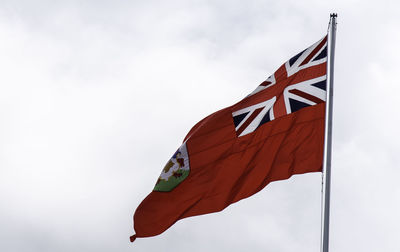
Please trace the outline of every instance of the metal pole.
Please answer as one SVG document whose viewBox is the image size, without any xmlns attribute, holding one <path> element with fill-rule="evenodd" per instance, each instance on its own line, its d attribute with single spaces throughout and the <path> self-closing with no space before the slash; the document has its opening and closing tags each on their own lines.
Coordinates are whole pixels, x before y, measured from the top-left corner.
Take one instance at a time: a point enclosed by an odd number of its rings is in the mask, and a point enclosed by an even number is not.
<svg viewBox="0 0 400 252">
<path fill-rule="evenodd" d="M 335 47 L 336 31 L 336 22 L 337 14 L 333 12 L 330 16 L 330 22 L 328 34 L 328 48 L 329 52 L 328 57 L 328 63 L 327 68 L 328 78 L 327 76 L 328 81 L 326 109 L 325 130 L 325 150 L 323 168 L 323 172 L 322 213 L 322 218 L 321 251 L 324 252 L 329 252 L 329 227 L 330 205 L 330 197 L 331 175 L 331 163 L 332 141 L 332 118 L 333 102 L 334 58 Z"/>
</svg>

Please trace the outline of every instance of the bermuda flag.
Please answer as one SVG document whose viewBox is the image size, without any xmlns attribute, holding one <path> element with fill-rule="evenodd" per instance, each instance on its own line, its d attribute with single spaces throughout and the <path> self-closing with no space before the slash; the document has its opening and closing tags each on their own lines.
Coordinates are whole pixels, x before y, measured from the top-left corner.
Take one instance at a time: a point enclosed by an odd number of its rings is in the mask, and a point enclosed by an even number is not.
<svg viewBox="0 0 400 252">
<path fill-rule="evenodd" d="M 322 171 L 324 135 L 327 59 L 327 37 L 325 37 L 290 59 L 246 97 L 238 103 L 218 111 L 201 120 L 189 131 L 182 144 L 167 162 L 152 191 L 137 208 L 134 215 L 134 227 L 136 234 L 130 237 L 132 242 L 138 237 L 148 237 L 161 234 L 177 221 L 187 217 L 221 211 L 229 205 L 256 193 L 273 181 L 288 179 L 291 175 Z"/>
</svg>

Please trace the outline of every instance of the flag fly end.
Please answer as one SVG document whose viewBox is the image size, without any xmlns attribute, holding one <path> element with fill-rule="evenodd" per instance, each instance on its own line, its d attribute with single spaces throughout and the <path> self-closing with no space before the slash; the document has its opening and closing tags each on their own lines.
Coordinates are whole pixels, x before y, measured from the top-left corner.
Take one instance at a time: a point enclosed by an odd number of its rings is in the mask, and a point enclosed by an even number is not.
<svg viewBox="0 0 400 252">
<path fill-rule="evenodd" d="M 136 234 L 131 236 L 130 237 L 130 242 L 132 242 L 133 243 L 136 239 Z"/>
</svg>

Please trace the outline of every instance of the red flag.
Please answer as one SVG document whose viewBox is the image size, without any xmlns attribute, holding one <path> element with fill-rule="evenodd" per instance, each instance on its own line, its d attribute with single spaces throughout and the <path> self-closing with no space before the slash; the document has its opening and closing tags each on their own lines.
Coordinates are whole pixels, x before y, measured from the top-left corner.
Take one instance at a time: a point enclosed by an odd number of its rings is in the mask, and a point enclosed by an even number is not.
<svg viewBox="0 0 400 252">
<path fill-rule="evenodd" d="M 229 205 L 254 194 L 262 189 L 272 181 L 287 179 L 294 174 L 321 171 L 323 159 L 326 83 L 327 42 L 326 37 L 290 59 L 248 96 L 236 104 L 209 115 L 194 126 L 186 136 L 182 145 L 175 153 L 165 166 L 153 190 L 141 203 L 134 214 L 134 228 L 137 234 L 131 237 L 131 242 L 137 237 L 155 236 L 162 233 L 177 221 L 186 217 L 221 211 Z"/>
</svg>

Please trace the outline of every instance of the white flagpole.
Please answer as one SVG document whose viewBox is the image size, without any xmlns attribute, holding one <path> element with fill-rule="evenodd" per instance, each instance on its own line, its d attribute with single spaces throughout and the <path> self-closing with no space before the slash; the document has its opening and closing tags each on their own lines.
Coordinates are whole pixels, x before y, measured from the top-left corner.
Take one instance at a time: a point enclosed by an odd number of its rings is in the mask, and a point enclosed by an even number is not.
<svg viewBox="0 0 400 252">
<path fill-rule="evenodd" d="M 322 218 L 321 225 L 322 223 L 321 231 L 322 229 L 321 238 L 321 252 L 329 252 L 329 227 L 330 205 L 330 197 L 331 175 L 331 163 L 332 141 L 332 121 L 333 99 L 334 61 L 335 46 L 336 32 L 336 22 L 337 14 L 333 12 L 330 16 L 330 20 L 328 34 L 328 54 L 327 75 L 328 73 L 327 81 L 328 85 L 327 90 L 326 115 L 325 122 L 325 138 L 323 171 L 323 175 L 322 206 Z"/>
</svg>

